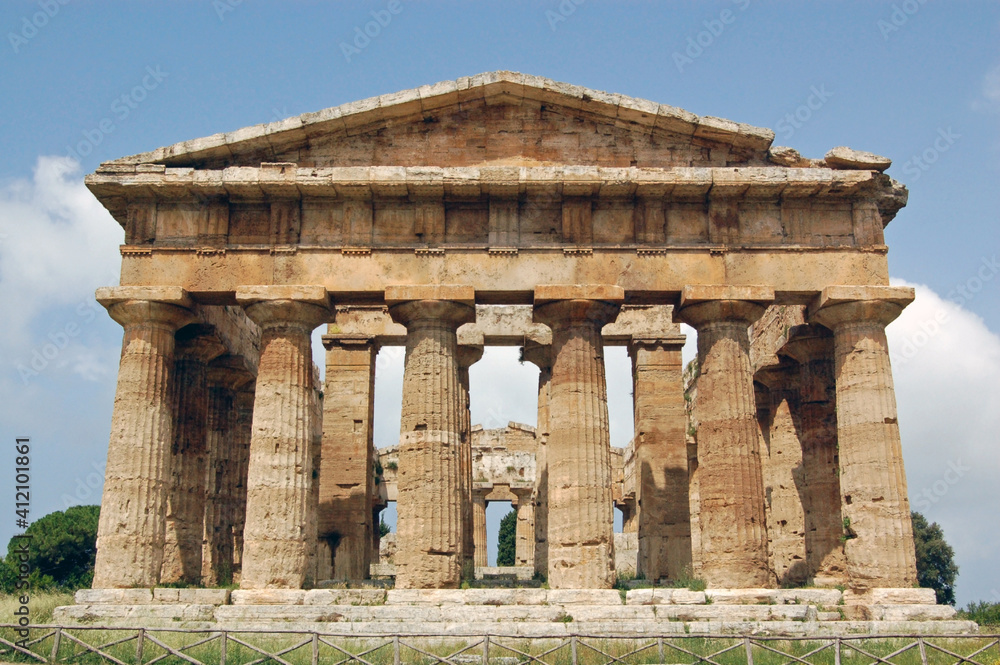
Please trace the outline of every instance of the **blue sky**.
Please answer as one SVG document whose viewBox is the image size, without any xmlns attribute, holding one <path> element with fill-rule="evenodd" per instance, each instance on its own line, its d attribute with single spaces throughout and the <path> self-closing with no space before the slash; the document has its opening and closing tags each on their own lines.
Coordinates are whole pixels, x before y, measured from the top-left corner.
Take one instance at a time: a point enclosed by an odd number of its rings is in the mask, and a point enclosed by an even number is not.
<svg viewBox="0 0 1000 665">
<path fill-rule="evenodd" d="M 996 264 L 1000 230 L 1000 3 L 930 0 L 800 3 L 743 0 L 718 2 L 618 3 L 576 0 L 496 3 L 364 2 L 100 2 L 81 0 L 6 1 L 0 7 L 0 293 L 6 324 L 0 335 L 0 437 L 28 434 L 35 439 L 34 516 L 98 497 L 112 407 L 121 329 L 91 304 L 94 287 L 114 282 L 121 232 L 80 183 L 100 162 L 179 141 L 497 68 L 521 71 L 775 129 L 777 145 L 788 145 L 813 158 L 840 144 L 892 157 L 891 174 L 910 188 L 910 203 L 887 229 L 892 276 L 918 286 L 919 299 L 890 330 L 911 499 L 931 519 L 942 523 L 961 564 L 959 600 L 1000 597 L 996 515 L 1000 392 L 1000 278 Z M 493 350 L 473 370 L 474 422 L 534 421 L 530 368 L 510 369 L 511 358 Z M 622 355 L 608 355 L 613 437 L 619 446 L 628 440 L 627 376 Z M 400 359 L 387 354 L 380 367 L 380 443 L 392 441 Z M 367 43 L 354 37 L 380 16 L 384 24 Z M 0 542 L 15 532 L 10 520 L 0 521 Z M 0 496 L 12 496 L 12 480 L 2 474 Z"/>
</svg>

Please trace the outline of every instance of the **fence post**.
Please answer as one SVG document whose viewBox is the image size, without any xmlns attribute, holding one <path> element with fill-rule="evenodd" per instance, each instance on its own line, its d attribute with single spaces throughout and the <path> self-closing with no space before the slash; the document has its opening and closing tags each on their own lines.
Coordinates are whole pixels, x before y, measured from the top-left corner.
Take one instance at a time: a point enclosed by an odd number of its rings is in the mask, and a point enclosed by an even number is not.
<svg viewBox="0 0 1000 665">
<path fill-rule="evenodd" d="M 488 665 L 489 661 L 489 655 L 490 639 L 489 635 L 485 635 L 483 642 L 482 665 Z"/>
<path fill-rule="evenodd" d="M 139 628 L 137 633 L 136 656 L 136 661 L 137 665 L 141 665 L 143 661 L 144 639 L 145 635 L 145 631 L 143 628 Z"/>
<path fill-rule="evenodd" d="M 841 665 L 841 638 L 836 636 L 835 641 L 835 665 Z"/>
<path fill-rule="evenodd" d="M 747 665 L 753 665 L 752 643 L 749 637 L 745 637 L 744 642 L 747 659 Z"/>
<path fill-rule="evenodd" d="M 226 665 L 227 657 L 228 631 L 223 630 L 220 637 L 220 665 Z"/>
<path fill-rule="evenodd" d="M 571 665 L 578 665 L 577 652 L 577 636 L 573 635 L 570 640 L 571 644 Z"/>
<path fill-rule="evenodd" d="M 394 665 L 400 665 L 400 639 L 398 635 L 393 635 L 393 659 Z"/>
<path fill-rule="evenodd" d="M 318 633 L 314 632 L 312 634 L 312 650 L 311 665 L 318 665 L 319 661 L 319 642 Z"/>
<path fill-rule="evenodd" d="M 662 664 L 664 661 L 664 653 L 663 640 L 662 636 L 658 637 L 657 638 L 658 655 L 659 659 L 658 662 Z"/>
<path fill-rule="evenodd" d="M 918 638 L 918 642 L 922 665 L 928 665 L 927 655 L 924 640 L 923 638 Z"/>
<path fill-rule="evenodd" d="M 51 663 L 55 664 L 58 659 L 58 653 L 60 646 L 62 628 L 56 628 L 53 637 L 53 643 L 52 648 L 50 654 L 50 659 Z"/>
</svg>

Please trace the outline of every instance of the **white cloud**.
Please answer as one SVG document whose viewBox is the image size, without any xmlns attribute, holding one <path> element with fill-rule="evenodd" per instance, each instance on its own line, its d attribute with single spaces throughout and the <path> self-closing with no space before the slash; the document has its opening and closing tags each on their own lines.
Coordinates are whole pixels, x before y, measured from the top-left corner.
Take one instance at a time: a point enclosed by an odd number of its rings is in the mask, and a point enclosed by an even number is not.
<svg viewBox="0 0 1000 665">
<path fill-rule="evenodd" d="M 974 103 L 975 110 L 991 110 L 995 111 L 1000 110 L 1000 64 L 997 64 L 988 71 L 984 76 L 981 88 L 981 98 Z"/>
<path fill-rule="evenodd" d="M 887 330 L 892 360 L 911 507 L 942 526 L 949 543 L 954 547 L 960 568 L 958 587 L 959 604 L 991 597 L 991 589 L 1000 589 L 1000 572 L 996 565 L 996 552 L 1000 550 L 1000 538 L 994 511 L 1000 497 L 996 482 L 1000 472 L 1000 336 L 988 329 L 977 315 L 940 296 L 926 286 L 893 280 L 894 284 L 914 286 L 918 297 Z"/>
</svg>

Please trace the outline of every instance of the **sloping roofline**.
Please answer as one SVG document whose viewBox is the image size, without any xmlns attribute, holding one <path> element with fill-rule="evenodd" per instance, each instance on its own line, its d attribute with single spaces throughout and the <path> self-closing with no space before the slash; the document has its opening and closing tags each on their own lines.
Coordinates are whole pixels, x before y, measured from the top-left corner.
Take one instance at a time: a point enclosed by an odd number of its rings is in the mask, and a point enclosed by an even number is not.
<svg viewBox="0 0 1000 665">
<path fill-rule="evenodd" d="M 209 159 L 225 158 L 266 145 L 276 152 L 319 135 L 371 125 L 386 120 L 419 115 L 459 103 L 482 99 L 488 104 L 516 104 L 521 98 L 586 111 L 613 124 L 659 129 L 676 134 L 694 137 L 762 152 L 769 150 L 775 136 L 772 130 L 710 116 L 698 116 L 685 110 L 651 101 L 587 88 L 531 75 L 508 71 L 496 71 L 437 83 L 353 102 L 285 119 L 178 143 L 151 151 L 116 159 L 106 164 L 163 164 L 169 166 L 183 166 Z"/>
</svg>

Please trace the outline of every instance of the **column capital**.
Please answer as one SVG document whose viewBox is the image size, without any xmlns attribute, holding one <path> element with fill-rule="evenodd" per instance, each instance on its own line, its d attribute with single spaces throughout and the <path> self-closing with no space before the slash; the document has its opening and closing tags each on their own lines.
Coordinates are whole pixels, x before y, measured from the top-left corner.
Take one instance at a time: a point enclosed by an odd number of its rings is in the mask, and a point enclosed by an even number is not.
<svg viewBox="0 0 1000 665">
<path fill-rule="evenodd" d="M 849 323 L 876 323 L 884 326 L 897 318 L 904 308 L 915 299 L 915 290 L 911 287 L 873 286 L 832 286 L 824 288 L 809 307 L 808 320 L 822 325 L 832 330 Z"/>
<path fill-rule="evenodd" d="M 326 334 L 322 336 L 322 344 L 328 350 L 335 348 L 354 350 L 370 347 L 379 347 L 375 336 L 357 333 L 337 333 L 335 334 Z"/>
<path fill-rule="evenodd" d="M 178 359 L 192 359 L 207 364 L 226 353 L 226 347 L 216 336 L 214 327 L 200 324 L 186 326 L 177 332 L 175 354 Z"/>
<path fill-rule="evenodd" d="M 636 352 L 640 350 L 676 350 L 684 345 L 687 339 L 686 335 L 680 334 L 672 335 L 633 335 L 627 347 L 629 355 L 635 360 Z"/>
<path fill-rule="evenodd" d="M 450 300 L 433 300 L 416 300 L 402 301 L 390 306 L 389 313 L 393 320 L 408 327 L 421 322 L 444 322 L 452 324 L 457 331 L 458 326 L 475 321 L 475 307 L 465 302 Z"/>
<path fill-rule="evenodd" d="M 194 304 L 185 290 L 179 287 L 103 287 L 96 290 L 96 300 L 107 309 L 111 318 L 126 328 L 144 324 L 153 324 L 169 328 L 175 331 L 196 320 L 193 310 Z"/>
<path fill-rule="evenodd" d="M 551 370 L 553 360 L 552 357 L 552 348 L 551 344 L 526 343 L 521 349 L 521 359 L 535 365 L 541 370 Z"/>
<path fill-rule="evenodd" d="M 457 347 L 457 361 L 460 368 L 466 370 L 482 358 L 484 351 L 484 346 L 480 344 L 459 344 Z"/>
<path fill-rule="evenodd" d="M 781 390 L 793 385 L 798 376 L 799 366 L 797 362 L 789 358 L 786 358 L 777 364 L 769 365 L 761 367 L 754 373 L 753 380 L 765 386 L 770 390 Z"/>
<path fill-rule="evenodd" d="M 834 350 L 832 334 L 823 326 L 807 324 L 802 324 L 789 329 L 786 338 L 786 342 L 778 350 L 779 356 L 786 356 L 800 363 L 806 363 L 817 359 L 832 358 Z"/>
<path fill-rule="evenodd" d="M 291 325 L 301 325 L 311 330 L 330 318 L 330 297 L 324 286 L 302 285 L 279 285 L 277 286 L 255 286 L 241 287 L 236 290 L 236 299 L 250 319 L 264 328 Z"/>
<path fill-rule="evenodd" d="M 624 288 L 613 285 L 540 285 L 535 288 L 533 319 L 536 323 L 543 323 L 551 328 L 555 325 L 577 324 L 588 322 L 603 326 L 616 318 L 624 301 Z"/>
<path fill-rule="evenodd" d="M 721 322 L 738 322 L 750 325 L 762 316 L 766 308 L 774 299 L 774 291 L 770 287 L 762 286 L 695 285 L 684 286 L 682 293 L 680 306 L 676 312 L 677 318 L 697 329 L 701 326 Z"/>
<path fill-rule="evenodd" d="M 207 369 L 207 378 L 210 385 L 228 388 L 235 391 L 242 389 L 249 383 L 252 387 L 256 376 L 249 368 L 245 359 L 239 356 L 225 354 L 212 360 Z"/>
</svg>

